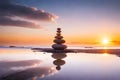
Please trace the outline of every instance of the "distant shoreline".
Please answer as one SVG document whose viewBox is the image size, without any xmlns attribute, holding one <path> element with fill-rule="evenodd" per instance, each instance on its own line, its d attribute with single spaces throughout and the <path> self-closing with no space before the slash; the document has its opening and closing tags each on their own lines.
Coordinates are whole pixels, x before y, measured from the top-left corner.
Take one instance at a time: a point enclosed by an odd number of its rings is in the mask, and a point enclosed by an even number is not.
<svg viewBox="0 0 120 80">
<path fill-rule="evenodd" d="M 44 52 L 50 52 L 55 53 L 53 52 L 62 53 L 104 53 L 117 54 L 119 53 L 120 55 L 120 49 L 93 49 L 95 48 L 89 49 L 91 48 L 87 49 L 73 49 L 59 50 L 55 50 L 51 48 L 32 48 L 32 50 L 36 51 L 34 50 Z"/>
</svg>

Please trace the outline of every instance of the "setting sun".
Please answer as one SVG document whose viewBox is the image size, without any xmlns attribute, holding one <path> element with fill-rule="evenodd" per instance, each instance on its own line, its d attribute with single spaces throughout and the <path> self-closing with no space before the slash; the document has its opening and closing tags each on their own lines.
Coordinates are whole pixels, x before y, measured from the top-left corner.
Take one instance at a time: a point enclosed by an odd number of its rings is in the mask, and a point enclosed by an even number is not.
<svg viewBox="0 0 120 80">
<path fill-rule="evenodd" d="M 102 44 L 107 45 L 109 43 L 109 39 L 107 38 L 103 38 L 102 43 Z"/>
</svg>

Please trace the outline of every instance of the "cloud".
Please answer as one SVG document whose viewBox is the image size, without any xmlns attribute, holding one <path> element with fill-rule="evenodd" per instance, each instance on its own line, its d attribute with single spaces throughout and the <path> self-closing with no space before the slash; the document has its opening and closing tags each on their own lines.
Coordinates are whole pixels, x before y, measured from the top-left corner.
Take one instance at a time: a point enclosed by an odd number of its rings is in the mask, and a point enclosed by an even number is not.
<svg viewBox="0 0 120 80">
<path fill-rule="evenodd" d="M 0 70 L 5 68 L 18 67 L 25 66 L 23 67 L 27 66 L 31 66 L 32 65 L 41 63 L 43 61 L 37 60 L 24 60 L 22 61 L 0 61 Z"/>
<path fill-rule="evenodd" d="M 24 60 L 20 61 L 0 61 L 0 80 L 25 80 L 29 79 L 32 80 L 29 78 L 34 78 L 35 76 L 38 77 L 44 77 L 50 75 L 51 75 L 57 72 L 56 69 L 51 66 L 47 66 L 47 67 L 40 66 L 40 64 L 43 62 L 40 60 Z M 21 69 L 22 68 L 24 69 Z"/>
<path fill-rule="evenodd" d="M 16 4 L 11 3 L 9 0 L 0 0 L 0 26 L 15 26 L 20 27 L 35 28 L 40 28 L 42 27 L 38 24 L 34 22 L 36 21 L 49 21 L 49 22 L 54 20 L 58 18 L 57 16 L 51 13 L 45 12 L 44 10 L 40 10 L 34 7 L 30 7 Z M 13 19 L 15 18 L 18 17 L 22 19 L 25 19 L 23 20 L 17 20 Z M 32 20 L 33 22 L 31 22 Z"/>
<path fill-rule="evenodd" d="M 41 28 L 40 25 L 36 24 L 32 22 L 25 21 L 19 20 L 12 20 L 11 18 L 7 17 L 0 17 L 0 25 L 3 26 L 16 26 L 20 27 L 33 28 L 38 28 L 36 29 Z"/>
<path fill-rule="evenodd" d="M 33 78 L 37 77 L 35 78 L 43 78 L 47 76 L 55 74 L 57 72 L 56 69 L 54 69 L 50 67 L 34 67 L 36 68 L 31 68 L 21 71 L 17 71 L 13 73 L 6 75 L 0 77 L 0 80 L 34 80 L 32 79 L 37 80 Z"/>
<path fill-rule="evenodd" d="M 0 69 L 1 73 L 0 71 L 0 77 L 4 74 L 9 74 L 9 73 L 17 71 L 26 69 L 34 67 L 38 67 L 36 66 L 38 65 L 34 66 L 35 64 L 39 64 L 43 61 L 39 60 L 26 60 L 22 61 L 0 61 Z M 0 78 L 0 80 L 1 80 L 1 79 Z"/>
</svg>

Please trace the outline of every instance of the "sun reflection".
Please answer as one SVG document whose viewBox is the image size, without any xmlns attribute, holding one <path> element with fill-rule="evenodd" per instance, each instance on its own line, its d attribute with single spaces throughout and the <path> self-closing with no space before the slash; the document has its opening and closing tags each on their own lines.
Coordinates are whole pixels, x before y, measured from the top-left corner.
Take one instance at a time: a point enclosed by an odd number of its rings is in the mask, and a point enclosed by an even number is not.
<svg viewBox="0 0 120 80">
<path fill-rule="evenodd" d="M 104 56 L 106 57 L 110 55 L 107 53 L 103 53 L 103 57 Z"/>
<path fill-rule="evenodd" d="M 103 49 L 108 49 L 108 47 L 106 46 L 104 46 Z"/>
</svg>

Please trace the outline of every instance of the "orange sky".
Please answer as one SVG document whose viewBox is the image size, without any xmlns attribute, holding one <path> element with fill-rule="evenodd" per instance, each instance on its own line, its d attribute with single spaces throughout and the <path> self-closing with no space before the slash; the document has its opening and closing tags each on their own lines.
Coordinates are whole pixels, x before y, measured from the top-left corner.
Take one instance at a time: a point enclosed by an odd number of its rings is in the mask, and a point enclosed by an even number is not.
<svg viewBox="0 0 120 80">
<path fill-rule="evenodd" d="M 12 30 L 8 30 L 10 29 L 2 31 L 2 34 L 0 34 L 0 44 L 3 45 L 49 45 L 54 43 L 52 42 L 54 38 L 54 37 L 56 34 L 56 28 L 52 28 L 52 29 L 45 31 L 47 30 L 40 30 L 32 29 L 16 28 L 12 28 Z M 81 33 L 80 35 L 80 32 L 78 33 L 69 32 L 63 29 L 62 28 L 63 33 L 61 34 L 63 35 L 65 40 L 66 40 L 66 44 L 73 45 L 97 45 L 101 46 L 103 44 L 101 43 L 103 38 L 108 38 L 110 42 L 109 45 L 119 45 L 120 43 L 120 42 L 117 41 L 120 41 L 120 35 L 106 34 L 108 35 L 100 34 L 83 34 Z"/>
</svg>

